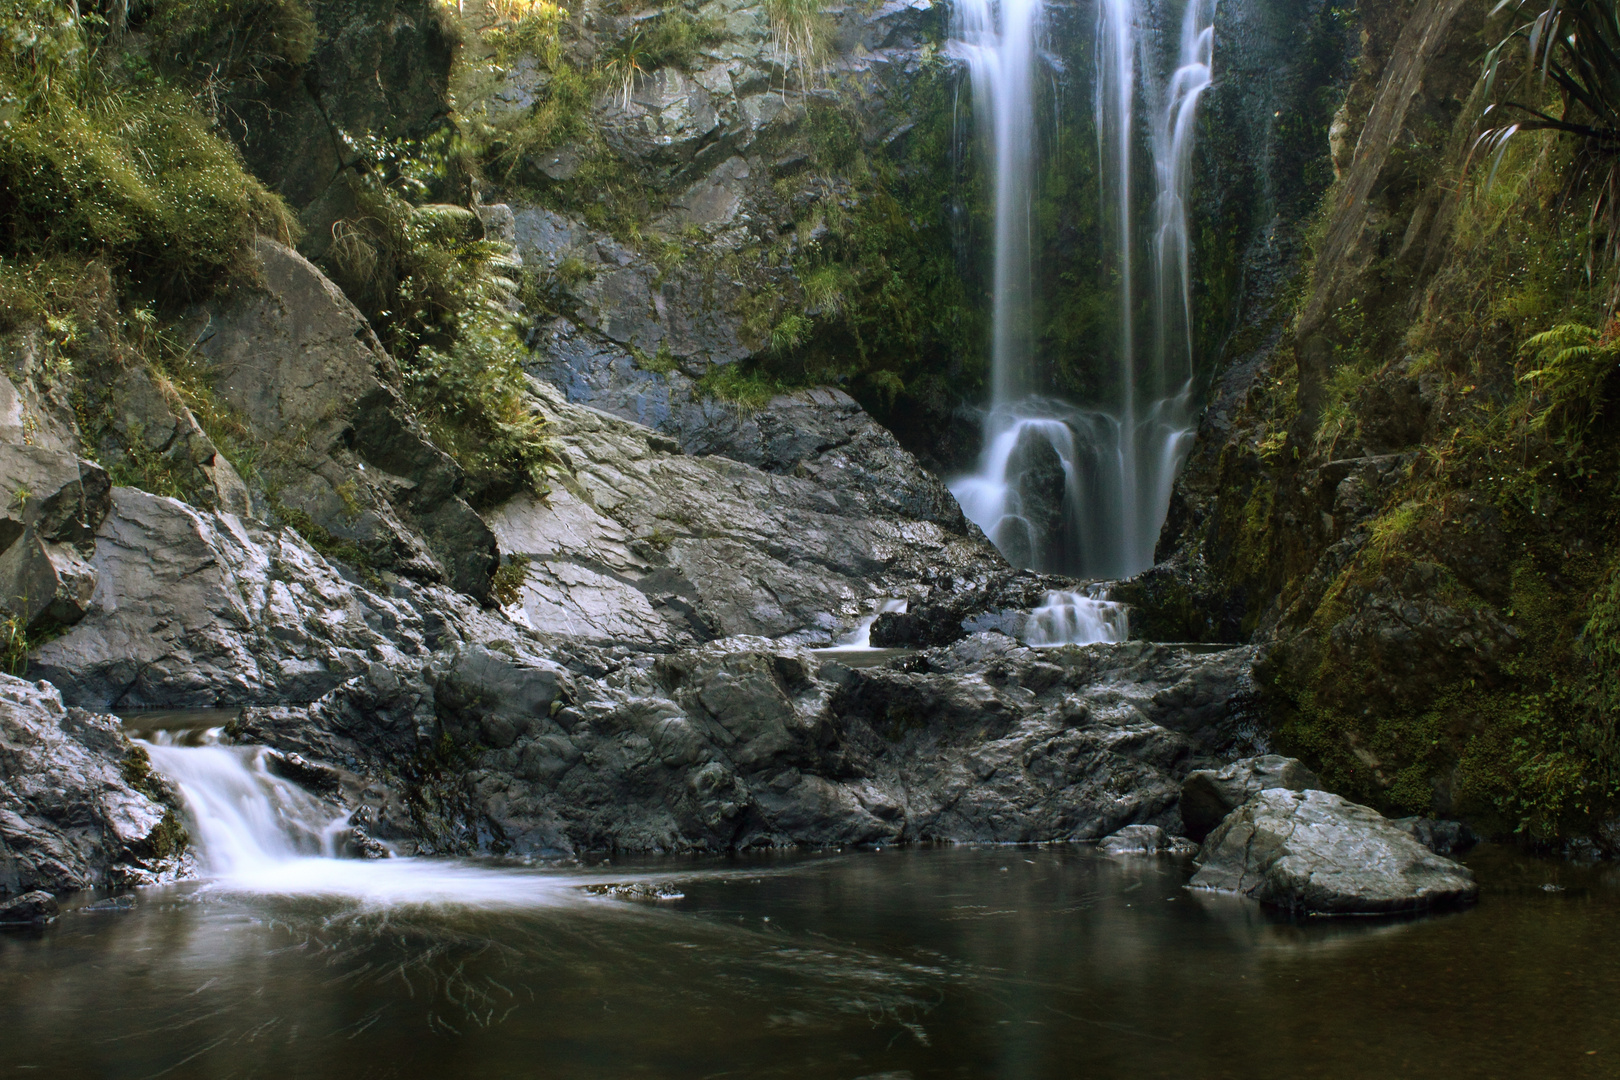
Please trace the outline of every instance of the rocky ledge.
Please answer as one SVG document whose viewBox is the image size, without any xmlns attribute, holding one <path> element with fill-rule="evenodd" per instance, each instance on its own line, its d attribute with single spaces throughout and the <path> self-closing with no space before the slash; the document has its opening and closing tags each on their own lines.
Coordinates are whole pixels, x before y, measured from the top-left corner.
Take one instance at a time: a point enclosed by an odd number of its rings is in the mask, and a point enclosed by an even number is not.
<svg viewBox="0 0 1620 1080">
<path fill-rule="evenodd" d="M 439 659 L 409 692 L 360 676 L 310 707 L 248 709 L 235 734 L 329 766 L 375 836 L 417 851 L 487 850 L 545 857 L 585 851 L 717 851 L 764 846 L 888 843 L 922 840 L 1013 842 L 1095 839 L 1137 822 L 1180 831 L 1177 801 L 1185 772 L 1208 760 L 1209 742 L 1236 721 L 1231 690 L 1253 660 L 1247 649 L 1200 653 L 1143 643 L 1036 651 L 1000 634 L 984 633 L 873 667 L 852 667 L 850 657 L 757 638 L 732 638 L 661 656 L 613 657 L 580 648 L 563 664 L 474 644 Z M 437 721 L 430 740 L 419 733 L 415 703 L 430 695 Z"/>
<path fill-rule="evenodd" d="M 0 908 L 0 921 L 37 921 L 51 912 L 37 903 L 21 904 L 28 893 L 40 890 L 56 893 L 94 887 L 152 884 L 184 871 L 185 834 L 175 811 L 180 803 L 161 778 L 150 773 L 146 755 L 128 740 L 117 718 L 64 707 L 59 693 L 47 683 L 35 684 L 0 674 L 0 897 L 17 897 L 20 903 Z"/>
</svg>

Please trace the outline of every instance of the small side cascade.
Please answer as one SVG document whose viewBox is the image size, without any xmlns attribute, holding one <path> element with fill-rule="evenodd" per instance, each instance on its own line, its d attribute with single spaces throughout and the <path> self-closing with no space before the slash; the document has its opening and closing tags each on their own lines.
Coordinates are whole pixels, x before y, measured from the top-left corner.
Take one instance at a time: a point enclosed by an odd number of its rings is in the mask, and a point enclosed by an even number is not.
<svg viewBox="0 0 1620 1080">
<path fill-rule="evenodd" d="M 350 829 L 349 816 L 270 771 L 269 752 L 262 748 L 223 745 L 221 729 L 210 729 L 199 738 L 160 733 L 137 741 L 146 751 L 155 769 L 179 787 L 201 868 L 215 889 L 264 895 L 337 897 L 368 905 L 437 904 L 491 908 L 540 907 L 581 901 L 588 879 L 484 867 L 456 860 L 401 857 L 377 859 L 339 857 L 343 834 Z"/>
<path fill-rule="evenodd" d="M 826 649 L 814 651 L 875 651 L 870 641 L 871 630 L 880 615 L 887 613 L 905 614 L 908 610 L 908 600 L 891 598 L 880 601 L 878 608 L 872 615 L 863 617 L 852 631 Z"/>
<path fill-rule="evenodd" d="M 1119 642 L 1127 640 L 1129 633 L 1127 605 L 1074 592 L 1053 591 L 1047 593 L 1042 604 L 1031 613 L 1025 632 L 1027 644 L 1034 648 Z"/>
<path fill-rule="evenodd" d="M 186 745 L 171 732 L 157 732 L 144 746 L 155 768 L 179 786 L 190 810 L 205 871 L 219 877 L 250 875 L 303 856 L 335 858 L 337 837 L 346 826 L 346 815 L 337 815 L 304 790 L 270 772 L 264 749 L 221 745 L 219 728 L 204 734 L 201 745 Z"/>
</svg>

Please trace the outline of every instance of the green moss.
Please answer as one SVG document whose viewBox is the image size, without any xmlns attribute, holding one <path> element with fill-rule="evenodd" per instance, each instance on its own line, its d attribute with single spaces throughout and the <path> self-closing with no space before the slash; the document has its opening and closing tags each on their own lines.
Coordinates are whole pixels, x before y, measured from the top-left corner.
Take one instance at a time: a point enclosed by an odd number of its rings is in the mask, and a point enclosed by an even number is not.
<svg viewBox="0 0 1620 1080">
<path fill-rule="evenodd" d="M 506 246 L 483 238 L 483 227 L 469 208 L 418 202 L 430 189 L 427 179 L 449 173 L 459 152 L 454 138 L 444 134 L 418 143 L 372 141 L 373 169 L 350 180 L 358 212 L 332 226 L 335 241 L 321 258 L 323 267 L 365 313 L 402 372 L 405 397 L 436 444 L 460 463 L 467 476 L 467 501 L 482 509 L 524 489 L 542 491 L 549 452 L 542 417 L 532 410 L 522 364 L 527 355 L 516 316 L 518 286 Z"/>
<path fill-rule="evenodd" d="M 317 26 L 308 5 L 301 0 L 158 0 L 144 29 L 153 37 L 153 58 L 160 68 L 172 74 L 189 76 L 200 82 L 266 81 L 284 76 L 311 57 L 317 37 Z"/>
<path fill-rule="evenodd" d="M 501 606 L 509 606 L 521 599 L 523 587 L 527 582 L 530 570 L 530 558 L 524 555 L 514 555 L 508 557 L 495 572 L 491 584 L 490 595 Z"/>
<path fill-rule="evenodd" d="M 20 0 L 0 13 L 0 211 L 0 258 L 8 262 L 4 289 L 34 293 L 29 307 L 39 308 L 44 265 L 100 260 L 129 287 L 171 303 L 189 301 L 250 270 L 250 245 L 256 231 L 290 238 L 292 219 L 281 202 L 247 173 L 234 147 L 218 137 L 187 95 L 149 80 L 134 79 L 105 60 L 105 25 L 53 0 Z"/>
<path fill-rule="evenodd" d="M 377 568 L 381 561 L 379 553 L 351 540 L 335 536 L 311 517 L 307 512 L 288 506 L 273 493 L 267 498 L 273 514 L 278 521 L 294 530 L 320 554 L 353 570 L 365 584 L 374 589 L 382 588 L 383 582 Z"/>
<path fill-rule="evenodd" d="M 700 394 L 735 404 L 745 409 L 761 409 L 779 395 L 799 388 L 790 382 L 782 380 L 758 365 L 746 362 L 712 367 L 696 384 Z"/>
</svg>

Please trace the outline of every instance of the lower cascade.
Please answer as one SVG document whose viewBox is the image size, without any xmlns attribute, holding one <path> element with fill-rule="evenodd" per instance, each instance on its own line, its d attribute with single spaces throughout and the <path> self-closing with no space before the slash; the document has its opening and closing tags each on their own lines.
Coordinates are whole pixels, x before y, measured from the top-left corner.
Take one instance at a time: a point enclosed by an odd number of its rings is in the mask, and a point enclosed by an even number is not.
<svg viewBox="0 0 1620 1080">
<path fill-rule="evenodd" d="M 879 616 L 890 613 L 901 614 L 908 612 L 908 602 L 903 599 L 885 599 L 880 601 L 877 610 L 872 614 L 861 618 L 854 629 L 831 646 L 821 651 L 874 651 L 871 641 L 871 631 Z"/>
<path fill-rule="evenodd" d="M 1025 631 L 1027 643 L 1034 647 L 1047 647 L 1072 644 L 1093 644 L 1125 641 L 1129 637 L 1128 610 L 1124 604 L 1066 591 L 1052 591 L 1047 594 L 1043 603 L 1032 612 Z"/>
<path fill-rule="evenodd" d="M 577 882 L 563 877 L 481 867 L 438 858 L 340 858 L 351 828 L 348 813 L 338 813 L 296 785 L 272 773 L 265 748 L 222 745 L 220 728 L 201 733 L 194 746 L 170 733 L 155 733 L 151 741 L 139 740 L 156 770 L 176 784 L 184 800 L 202 868 L 216 889 L 264 895 L 339 897 L 379 906 L 450 903 L 476 907 L 524 907 L 559 904 L 578 896 Z"/>
</svg>

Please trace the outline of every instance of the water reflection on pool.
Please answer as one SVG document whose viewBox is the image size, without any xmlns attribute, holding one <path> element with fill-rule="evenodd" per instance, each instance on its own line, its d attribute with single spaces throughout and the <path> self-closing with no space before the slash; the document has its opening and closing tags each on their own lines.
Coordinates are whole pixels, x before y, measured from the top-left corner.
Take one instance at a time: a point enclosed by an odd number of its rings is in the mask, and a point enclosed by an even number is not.
<svg viewBox="0 0 1620 1080">
<path fill-rule="evenodd" d="M 1620 884 L 1613 871 L 1541 862 L 1486 848 L 1472 858 L 1486 891 L 1474 910 L 1420 920 L 1277 921 L 1245 903 L 1186 892 L 1186 863 L 1107 857 L 1083 847 L 908 849 L 723 860 L 667 860 L 533 873 L 571 882 L 673 881 L 681 899 L 642 903 L 592 895 L 522 911 L 251 896 L 192 885 L 146 891 L 128 913 L 69 912 L 45 931 L 0 934 L 0 1076 L 55 1077 L 905 1077 L 1433 1077 L 1612 1076 L 1620 1072 Z"/>
</svg>

